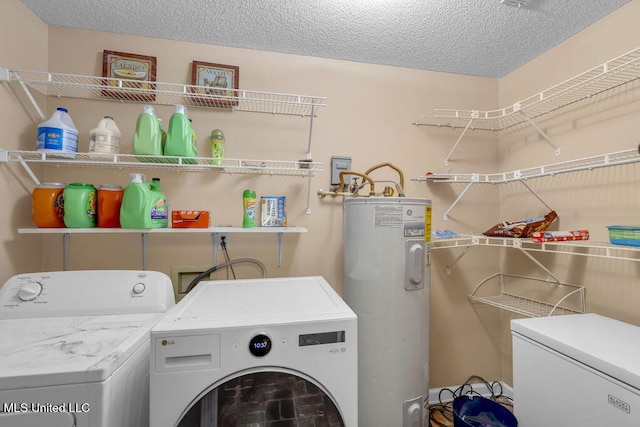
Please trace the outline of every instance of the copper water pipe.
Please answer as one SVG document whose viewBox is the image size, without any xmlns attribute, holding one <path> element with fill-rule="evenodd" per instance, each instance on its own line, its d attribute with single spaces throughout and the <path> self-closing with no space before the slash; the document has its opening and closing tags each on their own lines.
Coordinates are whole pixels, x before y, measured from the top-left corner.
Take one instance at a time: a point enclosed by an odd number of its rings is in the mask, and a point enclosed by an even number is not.
<svg viewBox="0 0 640 427">
<path fill-rule="evenodd" d="M 318 197 L 333 196 L 346 196 L 365 197 L 369 197 L 375 195 L 374 186 L 374 182 L 368 175 L 353 171 L 341 171 L 339 174 L 340 183 L 338 188 L 343 189 L 345 188 L 344 177 L 346 175 L 355 175 L 361 177 L 363 181 L 367 181 L 370 186 L 370 191 L 368 195 L 358 195 L 357 193 L 353 193 L 344 191 L 332 191 L 318 190 L 317 194 Z"/>
<path fill-rule="evenodd" d="M 391 163 L 385 162 L 386 163 L 381 163 L 373 166 L 367 170 L 365 171 L 365 175 L 369 175 L 373 171 L 382 167 L 389 167 L 397 172 L 399 176 L 400 184 L 400 189 L 399 193 L 400 196 L 404 196 L 404 175 L 402 171 L 397 167 Z"/>
</svg>

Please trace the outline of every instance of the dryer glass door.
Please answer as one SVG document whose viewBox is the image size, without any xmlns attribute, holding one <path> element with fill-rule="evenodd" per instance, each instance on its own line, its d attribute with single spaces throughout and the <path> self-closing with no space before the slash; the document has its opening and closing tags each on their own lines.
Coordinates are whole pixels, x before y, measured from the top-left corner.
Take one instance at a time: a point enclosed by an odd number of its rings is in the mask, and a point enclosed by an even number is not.
<svg viewBox="0 0 640 427">
<path fill-rule="evenodd" d="M 345 427 L 342 418 L 334 402 L 322 389 L 306 379 L 292 374 L 280 372 L 255 372 L 234 378 L 214 388 L 193 405 L 180 422 L 178 427 L 215 427 L 232 426 L 241 427 L 269 425 L 273 423 L 288 422 L 287 425 L 326 427 Z"/>
</svg>

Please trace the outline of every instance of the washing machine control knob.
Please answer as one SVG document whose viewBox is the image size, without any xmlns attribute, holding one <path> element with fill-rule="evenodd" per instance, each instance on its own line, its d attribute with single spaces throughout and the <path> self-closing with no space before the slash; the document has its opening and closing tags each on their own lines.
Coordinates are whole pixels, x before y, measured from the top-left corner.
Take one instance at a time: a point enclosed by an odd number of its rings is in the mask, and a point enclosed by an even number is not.
<svg viewBox="0 0 640 427">
<path fill-rule="evenodd" d="M 38 282 L 30 282 L 21 287 L 18 291 L 18 296 L 21 301 L 31 301 L 40 295 L 43 289 L 42 284 Z"/>
<path fill-rule="evenodd" d="M 144 283 L 139 282 L 134 285 L 132 290 L 134 294 L 138 295 L 143 293 L 144 292 L 146 288 Z"/>
<path fill-rule="evenodd" d="M 249 343 L 249 350 L 252 355 L 256 357 L 263 357 L 267 355 L 270 351 L 272 346 L 272 342 L 269 336 L 263 333 L 259 333 L 252 338 Z"/>
</svg>

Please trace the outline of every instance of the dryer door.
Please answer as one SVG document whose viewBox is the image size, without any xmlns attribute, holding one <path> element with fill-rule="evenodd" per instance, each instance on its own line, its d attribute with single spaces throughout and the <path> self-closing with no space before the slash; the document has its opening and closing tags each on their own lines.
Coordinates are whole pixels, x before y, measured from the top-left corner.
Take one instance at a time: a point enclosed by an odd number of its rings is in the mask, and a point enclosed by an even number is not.
<svg viewBox="0 0 640 427">
<path fill-rule="evenodd" d="M 271 423 L 286 421 L 291 425 L 325 427 L 345 427 L 335 402 L 323 389 L 309 380 L 291 373 L 271 371 L 265 372 L 254 372 L 237 375 L 223 383 L 215 385 L 204 395 L 197 400 L 184 415 L 177 427 L 211 427 L 267 425 Z"/>
</svg>

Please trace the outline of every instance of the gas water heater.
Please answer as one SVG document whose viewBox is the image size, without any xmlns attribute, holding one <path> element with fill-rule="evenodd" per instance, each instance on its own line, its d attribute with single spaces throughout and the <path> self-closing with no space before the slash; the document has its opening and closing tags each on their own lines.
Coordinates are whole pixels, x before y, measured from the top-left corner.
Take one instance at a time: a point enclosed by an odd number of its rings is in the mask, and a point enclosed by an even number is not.
<svg viewBox="0 0 640 427">
<path fill-rule="evenodd" d="M 423 427 L 425 423 L 425 400 L 428 396 L 428 387 L 430 260 L 431 200 L 416 198 L 356 197 L 345 200 L 344 244 L 345 260 L 345 300 L 358 317 L 358 391 L 359 425 L 373 427 Z"/>
</svg>

